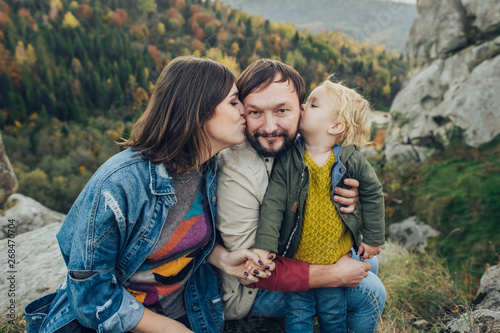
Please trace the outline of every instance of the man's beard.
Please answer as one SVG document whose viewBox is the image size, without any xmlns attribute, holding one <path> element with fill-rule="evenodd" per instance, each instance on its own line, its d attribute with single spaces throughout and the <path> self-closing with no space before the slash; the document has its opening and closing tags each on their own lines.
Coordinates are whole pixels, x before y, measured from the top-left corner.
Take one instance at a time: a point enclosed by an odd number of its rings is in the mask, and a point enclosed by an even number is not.
<svg viewBox="0 0 500 333">
<path fill-rule="evenodd" d="M 295 135 L 290 136 L 288 131 L 283 130 L 279 131 L 275 131 L 271 133 L 255 132 L 253 136 L 246 131 L 245 132 L 247 139 L 251 145 L 256 151 L 260 155 L 264 157 L 276 157 L 286 151 L 292 146 L 295 139 L 297 135 L 298 131 L 295 132 Z M 261 143 L 258 140 L 259 137 L 274 137 L 278 138 L 280 137 L 284 137 L 284 141 L 281 147 L 277 150 L 269 150 L 263 147 Z"/>
</svg>

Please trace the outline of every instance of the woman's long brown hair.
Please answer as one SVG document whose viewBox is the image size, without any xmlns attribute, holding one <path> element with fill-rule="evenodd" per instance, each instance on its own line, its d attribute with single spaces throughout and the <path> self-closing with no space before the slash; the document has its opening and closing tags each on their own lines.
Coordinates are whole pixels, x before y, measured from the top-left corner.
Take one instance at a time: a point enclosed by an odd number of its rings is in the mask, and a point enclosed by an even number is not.
<svg viewBox="0 0 500 333">
<path fill-rule="evenodd" d="M 145 159 L 155 163 L 164 163 L 168 172 L 179 173 L 190 171 L 199 167 L 199 159 L 210 152 L 210 142 L 204 130 L 204 125 L 214 114 L 216 106 L 222 102 L 228 95 L 235 81 L 235 76 L 233 72 L 223 65 L 208 59 L 200 59 L 192 57 L 178 57 L 165 67 L 156 83 L 156 87 L 145 111 L 132 128 L 130 138 L 119 144 L 125 147 L 141 153 Z"/>
</svg>

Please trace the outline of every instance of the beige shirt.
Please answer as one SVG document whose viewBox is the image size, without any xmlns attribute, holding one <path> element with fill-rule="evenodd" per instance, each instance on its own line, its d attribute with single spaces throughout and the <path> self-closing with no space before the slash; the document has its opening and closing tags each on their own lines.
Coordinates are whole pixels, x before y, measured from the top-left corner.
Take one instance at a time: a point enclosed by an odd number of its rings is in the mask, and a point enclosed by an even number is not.
<svg viewBox="0 0 500 333">
<path fill-rule="evenodd" d="M 227 250 L 232 251 L 240 249 L 247 249 L 253 247 L 260 214 L 260 206 L 264 197 L 273 165 L 274 159 L 261 157 L 246 140 L 242 144 L 225 149 L 220 154 L 221 166 L 219 170 L 217 194 L 218 199 L 217 206 L 217 221 L 216 225 Z M 258 289 L 245 288 L 237 278 L 218 270 L 220 288 L 223 294 L 225 320 L 241 319 L 249 313 L 257 294 Z"/>
</svg>

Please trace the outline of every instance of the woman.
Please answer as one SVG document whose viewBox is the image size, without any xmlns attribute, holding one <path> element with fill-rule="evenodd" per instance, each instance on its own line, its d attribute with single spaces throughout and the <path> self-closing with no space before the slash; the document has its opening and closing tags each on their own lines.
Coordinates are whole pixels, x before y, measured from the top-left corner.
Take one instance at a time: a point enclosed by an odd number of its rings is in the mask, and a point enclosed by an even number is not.
<svg viewBox="0 0 500 333">
<path fill-rule="evenodd" d="M 242 105 L 238 98 L 234 74 L 226 67 L 213 61 L 180 56 L 173 60 L 161 73 L 146 111 L 133 127 L 130 138 L 121 144 L 128 149 L 115 155 L 99 168 L 74 203 L 57 237 L 68 271 L 67 280 L 56 292 L 31 303 L 25 309 L 27 332 L 83 332 L 87 331 L 112 332 L 192 332 L 214 332 L 223 330 L 222 306 L 214 274 L 210 265 L 204 259 L 214 246 L 214 227 L 216 155 L 220 150 L 243 141 L 245 124 Z M 243 277 L 245 258 L 254 256 L 248 251 L 228 253 L 223 261 L 234 275 Z M 195 274 L 201 274 L 203 278 L 193 279 Z"/>
</svg>

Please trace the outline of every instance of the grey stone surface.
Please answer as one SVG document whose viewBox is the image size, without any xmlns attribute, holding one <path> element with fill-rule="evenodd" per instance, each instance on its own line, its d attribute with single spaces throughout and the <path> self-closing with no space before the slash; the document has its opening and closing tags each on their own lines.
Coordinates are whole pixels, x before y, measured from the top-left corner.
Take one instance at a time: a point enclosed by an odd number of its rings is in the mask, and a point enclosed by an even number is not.
<svg viewBox="0 0 500 333">
<path fill-rule="evenodd" d="M 9 307 L 12 299 L 14 302 L 16 315 L 22 315 L 25 307 L 28 303 L 38 298 L 55 291 L 65 281 L 66 273 L 66 267 L 58 246 L 55 236 L 60 228 L 61 223 L 53 223 L 48 225 L 26 233 L 18 235 L 14 238 L 0 240 L 0 253 L 7 254 L 14 243 L 15 257 L 15 263 L 8 262 L 6 258 L 2 261 L 3 265 L 3 274 L 0 275 L 0 289 L 3 293 L 0 299 L 0 321 L 5 321 L 9 319 L 6 315 L 10 313 Z M 13 294 L 9 295 L 11 289 Z"/>
<path fill-rule="evenodd" d="M 445 327 L 440 330 L 440 333 L 482 333 L 484 332 L 489 333 L 500 332 L 500 312 L 496 311 L 486 310 L 476 310 L 469 313 L 463 314 L 463 317 L 458 318 L 446 324 Z"/>
<path fill-rule="evenodd" d="M 18 186 L 17 179 L 12 168 L 8 157 L 5 151 L 2 138 L 0 132 L 0 207 L 2 206 L 10 195 L 16 192 Z"/>
<path fill-rule="evenodd" d="M 475 147 L 488 142 L 500 134 L 500 84 L 500 5 L 500 1 L 494 0 L 427 0 L 418 2 L 419 14 L 410 33 L 407 49 L 411 69 L 407 79 L 394 101 L 390 111 L 391 119 L 385 139 L 385 156 L 389 162 L 396 164 L 403 158 L 414 158 L 418 161 L 422 161 L 434 151 L 446 148 L 457 129 L 463 132 L 465 141 L 468 145 Z M 400 155 L 402 151 L 413 151 L 413 154 Z M 420 149 L 424 149 L 422 157 L 417 153 Z"/>
<path fill-rule="evenodd" d="M 401 244 L 405 250 L 417 250 L 424 253 L 427 242 L 429 238 L 438 236 L 440 233 L 425 223 L 418 221 L 416 217 L 412 216 L 398 223 L 394 223 L 389 226 L 390 237 L 393 242 Z"/>
<path fill-rule="evenodd" d="M 35 200 L 18 193 L 15 193 L 8 198 L 6 206 L 11 207 L 0 214 L 0 239 L 5 238 L 7 235 L 9 220 L 15 220 L 16 232 L 17 235 L 33 230 L 38 229 L 46 225 L 56 222 L 60 223 L 64 221 L 65 215 L 54 211 L 47 208 Z"/>
<path fill-rule="evenodd" d="M 480 282 L 480 286 L 476 300 L 478 302 L 477 309 L 486 309 L 498 311 L 500 312 L 500 265 L 496 265 L 489 268 L 481 278 Z"/>
</svg>

